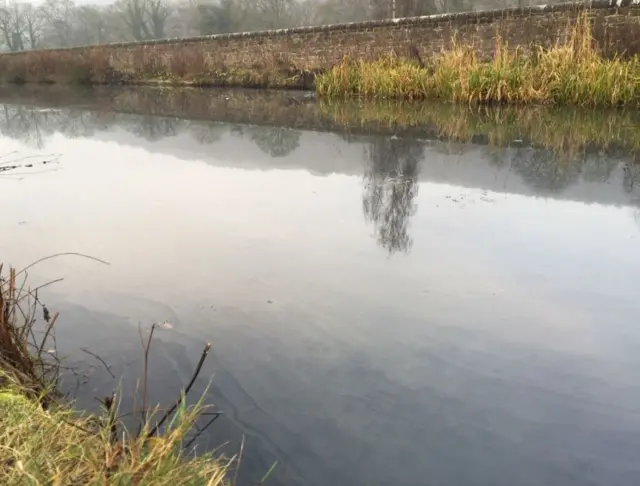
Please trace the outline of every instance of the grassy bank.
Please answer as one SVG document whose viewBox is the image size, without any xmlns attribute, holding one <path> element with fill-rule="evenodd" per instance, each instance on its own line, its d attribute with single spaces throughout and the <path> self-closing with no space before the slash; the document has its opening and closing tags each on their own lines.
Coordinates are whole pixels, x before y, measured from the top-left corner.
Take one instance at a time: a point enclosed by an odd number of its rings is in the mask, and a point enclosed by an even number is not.
<svg viewBox="0 0 640 486">
<path fill-rule="evenodd" d="M 316 79 L 315 87 L 319 95 L 326 98 L 362 96 L 374 98 L 435 99 L 450 102 L 482 104 L 495 103 L 523 104 L 528 103 L 547 103 L 595 107 L 620 106 L 640 107 L 640 56 L 629 59 L 606 59 L 596 50 L 589 19 L 584 15 L 569 31 L 564 42 L 549 50 L 533 49 L 527 56 L 518 49 L 512 50 L 497 37 L 494 59 L 481 59 L 472 46 L 456 45 L 432 60 L 408 59 L 391 56 L 371 62 L 347 59 Z"/>
<path fill-rule="evenodd" d="M 124 485 L 206 485 L 215 486 L 227 484 L 227 464 L 212 456 L 186 457 L 182 451 L 182 444 L 198 410 L 179 412 L 169 430 L 160 437 L 148 441 L 127 439 L 111 440 L 108 428 L 100 425 L 97 417 L 79 417 L 65 407 L 55 406 L 48 410 L 43 409 L 38 401 L 27 398 L 22 388 L 16 383 L 12 388 L 0 390 L 0 465 L 0 484 L 9 486 L 22 484 L 73 485 L 101 485 L 105 484 Z"/>
<path fill-rule="evenodd" d="M 217 486 L 230 485 L 229 472 L 233 461 L 209 454 L 195 455 L 185 444 L 187 436 L 205 408 L 200 402 L 191 408 L 186 405 L 187 386 L 170 415 L 143 405 L 141 425 L 138 432 L 128 432 L 120 419 L 115 395 L 104 400 L 105 412 L 99 416 L 83 415 L 73 411 L 71 404 L 56 389 L 61 365 L 54 352 L 44 350 L 55 345 L 55 325 L 58 315 L 52 315 L 39 301 L 36 290 L 29 290 L 25 282 L 26 273 L 11 271 L 4 276 L 0 265 L 0 484 L 5 485 L 135 485 L 200 485 Z M 160 421 L 166 419 L 166 424 L 160 432 Z"/>
</svg>

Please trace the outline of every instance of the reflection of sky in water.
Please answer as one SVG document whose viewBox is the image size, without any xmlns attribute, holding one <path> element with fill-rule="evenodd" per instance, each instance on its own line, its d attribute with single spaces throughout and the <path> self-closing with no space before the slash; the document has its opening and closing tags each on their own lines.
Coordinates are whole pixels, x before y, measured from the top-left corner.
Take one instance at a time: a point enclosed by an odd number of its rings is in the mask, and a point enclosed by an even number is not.
<svg viewBox="0 0 640 486">
<path fill-rule="evenodd" d="M 220 152 L 182 144 L 173 156 L 146 142 L 118 144 L 118 131 L 92 139 L 47 138 L 45 152 L 62 153 L 57 171 L 0 179 L 0 225 L 2 259 L 19 266 L 56 251 L 81 251 L 111 261 L 110 268 L 74 258 L 50 261 L 33 270 L 33 280 L 66 277 L 55 289 L 62 300 L 126 315 L 130 323 L 173 315 L 177 330 L 195 340 L 213 340 L 216 358 L 246 395 L 233 404 L 237 422 L 260 431 L 311 484 L 454 484 L 459 485 L 632 484 L 640 478 L 635 452 L 640 447 L 640 391 L 637 382 L 639 332 L 635 323 L 640 307 L 633 288 L 640 270 L 637 224 L 632 207 L 578 202 L 569 199 L 622 203 L 626 198 L 621 184 L 586 182 L 566 190 L 562 199 L 529 197 L 517 177 L 472 156 L 420 153 L 414 216 L 409 216 L 410 252 L 391 255 L 377 244 L 374 225 L 363 217 L 365 145 L 349 144 L 332 135 L 301 134 L 298 149 L 272 170 L 255 170 L 253 141 L 234 140 L 236 155 L 222 139 Z M 304 168 L 324 145 L 324 156 L 343 157 L 347 168 L 314 175 Z M 17 142 L 4 138 L 3 152 L 22 148 Z M 129 305 L 133 300 L 149 302 L 147 307 Z M 228 392 L 223 374 L 219 393 Z"/>
</svg>

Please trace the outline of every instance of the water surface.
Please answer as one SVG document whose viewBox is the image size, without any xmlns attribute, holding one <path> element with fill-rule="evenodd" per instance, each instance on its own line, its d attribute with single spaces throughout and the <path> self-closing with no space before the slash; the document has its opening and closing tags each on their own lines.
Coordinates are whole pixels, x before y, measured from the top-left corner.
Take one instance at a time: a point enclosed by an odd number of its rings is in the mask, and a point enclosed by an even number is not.
<svg viewBox="0 0 640 486">
<path fill-rule="evenodd" d="M 628 485 L 640 482 L 640 381 L 637 281 L 640 274 L 640 213 L 635 142 L 626 135 L 631 114 L 609 114 L 624 134 L 600 141 L 568 132 L 561 143 L 524 130 L 497 144 L 495 131 L 465 122 L 465 137 L 441 125 L 400 127 L 380 121 L 355 123 L 304 97 L 224 93 L 231 103 L 244 103 L 242 111 L 189 114 L 192 94 L 180 94 L 180 102 L 153 114 L 147 105 L 126 105 L 124 99 L 159 99 L 156 91 L 121 91 L 76 99 L 19 92 L 0 95 L 0 165 L 31 154 L 39 157 L 13 162 L 18 167 L 0 172 L 0 253 L 3 261 L 20 267 L 49 253 L 76 251 L 108 260 L 111 266 L 71 257 L 49 260 L 31 270 L 33 284 L 64 277 L 45 294 L 48 305 L 62 313 L 58 338 L 62 351 L 92 376 L 79 390 L 80 403 L 91 408 L 93 395 L 106 394 L 115 383 L 80 347 L 99 353 L 133 388 L 140 366 L 139 322 L 145 330 L 154 322 L 171 322 L 171 329 L 158 330 L 150 382 L 152 398 L 168 402 L 189 377 L 205 341 L 213 342 L 213 352 L 195 388 L 201 393 L 212 378 L 209 397 L 225 415 L 202 440 L 202 447 L 228 442 L 232 452 L 244 433 L 247 443 L 242 482 L 257 481 L 275 460 L 281 462 L 269 484 L 322 485 Z M 261 124 L 244 121 L 255 114 Z"/>
</svg>

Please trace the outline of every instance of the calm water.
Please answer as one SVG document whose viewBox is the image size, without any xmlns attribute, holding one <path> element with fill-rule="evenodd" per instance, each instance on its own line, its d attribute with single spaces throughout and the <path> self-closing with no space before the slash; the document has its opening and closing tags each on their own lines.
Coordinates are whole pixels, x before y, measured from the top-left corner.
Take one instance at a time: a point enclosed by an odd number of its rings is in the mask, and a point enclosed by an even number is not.
<svg viewBox="0 0 640 486">
<path fill-rule="evenodd" d="M 173 328 L 159 330 L 152 353 L 151 398 L 169 402 L 189 376 L 206 341 L 214 348 L 196 387 L 201 394 L 211 379 L 210 398 L 224 414 L 201 442 L 204 447 L 228 442 L 231 453 L 246 434 L 242 482 L 257 481 L 276 459 L 280 463 L 269 485 L 451 485 L 462 486 L 587 485 L 626 486 L 640 483 L 640 259 L 640 169 L 624 143 L 567 154 L 523 139 L 504 147 L 431 137 L 417 126 L 410 135 L 334 126 L 305 120 L 295 102 L 279 114 L 268 104 L 276 126 L 227 123 L 212 111 L 211 120 L 151 115 L 147 109 L 97 102 L 31 97 L 19 93 L 0 98 L 0 166 L 32 154 L 39 157 L 13 162 L 20 167 L 0 172 L 0 260 L 19 267 L 51 253 L 76 251 L 110 261 L 110 267 L 70 256 L 44 262 L 30 272 L 32 285 L 64 277 L 45 294 L 49 307 L 62 313 L 58 335 L 61 352 L 91 375 L 78 391 L 80 404 L 89 407 L 117 383 L 79 347 L 99 353 L 131 390 L 139 373 L 141 353 L 137 327 L 168 320 Z"/>
</svg>

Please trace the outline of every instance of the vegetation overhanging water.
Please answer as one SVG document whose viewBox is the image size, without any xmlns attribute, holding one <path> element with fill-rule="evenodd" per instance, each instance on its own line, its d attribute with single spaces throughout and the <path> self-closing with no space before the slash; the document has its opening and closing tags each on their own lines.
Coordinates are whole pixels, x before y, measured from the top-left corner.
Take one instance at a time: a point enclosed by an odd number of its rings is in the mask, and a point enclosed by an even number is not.
<svg viewBox="0 0 640 486">
<path fill-rule="evenodd" d="M 136 484 L 140 485 L 179 484 L 222 486 L 231 485 L 231 468 L 236 458 L 226 459 L 212 452 L 196 455 L 190 446 L 194 440 L 190 435 L 198 419 L 207 413 L 208 408 L 201 399 L 194 406 L 186 406 L 190 385 L 183 390 L 175 404 L 166 410 L 146 403 L 147 358 L 153 335 L 153 326 L 144 346 L 145 366 L 141 382 L 140 410 L 134 405 L 132 412 L 137 427 L 128 430 L 119 409 L 117 392 L 102 401 L 104 412 L 101 416 L 82 415 L 72 410 L 71 403 L 59 393 L 60 372 L 64 367 L 56 352 L 55 325 L 59 314 L 52 315 L 38 297 L 38 290 L 28 287 L 26 269 L 19 271 L 11 269 L 5 275 L 0 264 L 0 445 L 0 483 L 7 486 L 23 484 L 26 477 L 31 484 Z M 194 375 L 194 380 L 209 350 L 207 345 Z"/>
</svg>

